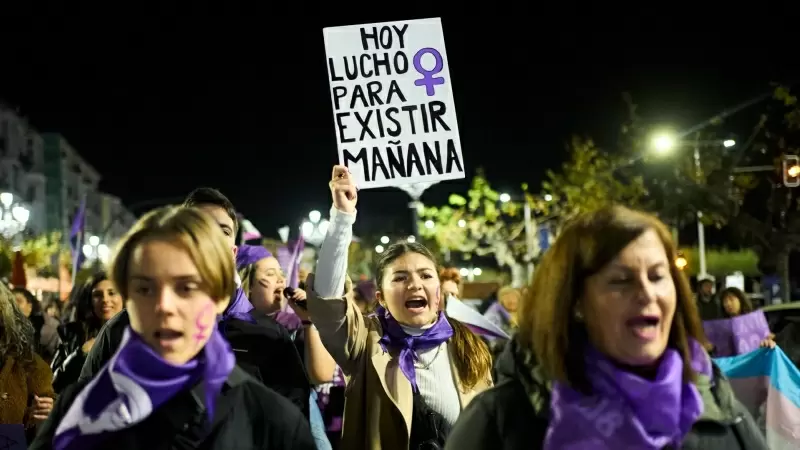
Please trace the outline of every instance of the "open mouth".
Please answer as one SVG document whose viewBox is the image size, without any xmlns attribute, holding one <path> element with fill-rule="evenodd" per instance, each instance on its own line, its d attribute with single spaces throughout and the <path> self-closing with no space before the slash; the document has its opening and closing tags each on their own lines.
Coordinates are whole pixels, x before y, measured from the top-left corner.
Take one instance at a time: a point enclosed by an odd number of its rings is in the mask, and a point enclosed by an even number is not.
<svg viewBox="0 0 800 450">
<path fill-rule="evenodd" d="M 163 344 L 167 344 L 183 337 L 183 333 L 175 330 L 167 329 L 158 329 L 154 334 L 156 339 Z"/>
<path fill-rule="evenodd" d="M 421 297 L 413 297 L 405 301 L 405 306 L 409 311 L 414 312 L 423 312 L 428 305 L 428 301 Z"/>
<path fill-rule="evenodd" d="M 636 337 L 648 341 L 655 339 L 658 335 L 659 331 L 660 317 L 656 315 L 640 315 L 626 321 L 626 324 Z"/>
</svg>

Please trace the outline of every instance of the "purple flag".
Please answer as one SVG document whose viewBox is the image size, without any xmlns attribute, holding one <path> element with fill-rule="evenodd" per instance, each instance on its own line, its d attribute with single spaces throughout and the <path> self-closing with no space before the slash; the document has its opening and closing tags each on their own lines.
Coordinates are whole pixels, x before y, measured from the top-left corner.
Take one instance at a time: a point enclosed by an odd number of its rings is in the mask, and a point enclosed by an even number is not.
<svg viewBox="0 0 800 450">
<path fill-rule="evenodd" d="M 715 357 L 723 357 L 740 355 L 750 352 L 759 348 L 761 342 L 769 336 L 770 332 L 766 318 L 762 310 L 753 312 L 728 319 L 722 319 L 702 322 L 707 339 L 715 346 L 714 351 Z"/>
<path fill-rule="evenodd" d="M 299 268 L 304 248 L 304 240 L 302 236 L 296 241 L 287 243 L 287 245 L 279 248 L 278 251 L 277 258 L 286 275 L 286 287 L 298 288 L 299 284 Z"/>
<path fill-rule="evenodd" d="M 78 270 L 84 262 L 85 257 L 83 253 L 82 247 L 84 243 L 84 236 L 86 212 L 86 199 L 85 196 L 82 200 L 73 220 L 70 233 L 69 240 L 72 253 L 72 276 L 74 280 Z"/>
</svg>

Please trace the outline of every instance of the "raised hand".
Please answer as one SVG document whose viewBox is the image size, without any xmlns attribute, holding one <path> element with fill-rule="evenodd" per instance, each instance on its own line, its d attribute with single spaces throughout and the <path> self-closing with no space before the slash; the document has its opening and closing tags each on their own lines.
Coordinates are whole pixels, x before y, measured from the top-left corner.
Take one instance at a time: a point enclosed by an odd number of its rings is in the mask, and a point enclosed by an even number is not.
<svg viewBox="0 0 800 450">
<path fill-rule="evenodd" d="M 337 165 L 333 167 L 332 177 L 329 186 L 331 191 L 334 207 L 338 210 L 347 213 L 354 213 L 356 209 L 357 199 L 357 189 L 351 174 L 345 166 L 341 165 Z"/>
</svg>

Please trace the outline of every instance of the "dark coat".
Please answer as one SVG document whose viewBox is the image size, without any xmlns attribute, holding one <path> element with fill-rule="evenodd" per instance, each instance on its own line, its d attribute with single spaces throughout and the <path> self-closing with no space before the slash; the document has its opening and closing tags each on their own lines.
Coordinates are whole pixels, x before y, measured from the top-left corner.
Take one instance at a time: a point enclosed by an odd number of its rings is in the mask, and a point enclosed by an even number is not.
<svg viewBox="0 0 800 450">
<path fill-rule="evenodd" d="M 300 411 L 285 398 L 268 388 L 236 366 L 225 384 L 215 406 L 213 421 L 209 425 L 203 399 L 202 384 L 180 393 L 156 410 L 142 422 L 132 427 L 112 434 L 103 443 L 102 448 L 118 450 L 181 450 L 185 449 L 220 450 L 240 449 L 245 450 L 314 450 L 316 447 L 307 422 Z M 77 395 L 89 383 L 85 381 L 69 386 L 56 402 L 53 411 L 40 429 L 29 449 L 40 450 L 51 449 L 54 434 L 60 422 Z"/>
<path fill-rule="evenodd" d="M 308 417 L 310 386 L 304 366 L 286 329 L 269 317 L 254 317 L 255 323 L 234 319 L 225 319 L 220 322 L 220 330 L 233 349 L 239 366 L 265 385 L 287 398 L 294 404 Z M 90 380 L 111 358 L 118 348 L 125 329 L 130 323 L 127 311 L 123 310 L 105 324 L 98 335 L 82 369 L 79 381 L 84 382 Z"/>
<path fill-rule="evenodd" d="M 541 449 L 549 423 L 550 406 L 550 392 L 541 370 L 529 370 L 515 340 L 511 340 L 497 363 L 498 381 L 495 387 L 481 394 L 463 411 L 448 439 L 446 450 L 532 450 Z M 765 440 L 751 415 L 735 397 L 728 381 L 716 366 L 714 366 L 714 382 L 698 383 L 698 389 L 704 401 L 704 411 L 682 444 L 681 450 L 768 450 Z M 532 402 L 531 397 L 538 397 L 538 401 Z"/>
</svg>

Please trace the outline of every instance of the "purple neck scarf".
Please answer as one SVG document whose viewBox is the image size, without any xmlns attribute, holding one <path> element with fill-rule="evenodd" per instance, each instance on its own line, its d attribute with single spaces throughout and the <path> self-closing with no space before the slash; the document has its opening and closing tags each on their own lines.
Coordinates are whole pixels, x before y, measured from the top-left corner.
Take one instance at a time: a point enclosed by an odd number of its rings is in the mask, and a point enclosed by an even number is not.
<svg viewBox="0 0 800 450">
<path fill-rule="evenodd" d="M 695 385 L 683 382 L 683 364 L 681 356 L 676 350 L 668 348 L 663 356 L 655 379 L 651 381 L 617 368 L 594 348 L 588 348 L 586 360 L 587 368 L 594 394 L 588 397 L 559 382 L 554 382 L 551 400 L 551 418 L 543 448 L 547 450 L 591 449 L 595 450 L 633 448 L 644 450 L 659 450 L 669 445 L 679 445 L 703 411 L 702 399 Z M 711 376 L 711 363 L 709 357 L 699 345 L 694 345 L 692 367 L 701 375 Z"/>
<path fill-rule="evenodd" d="M 414 363 L 418 358 L 417 352 L 434 348 L 449 340 L 453 335 L 453 329 L 442 312 L 438 312 L 438 317 L 435 323 L 431 328 L 425 329 L 421 335 L 417 336 L 408 335 L 386 309 L 381 306 L 376 309 L 376 314 L 382 326 L 383 334 L 379 342 L 385 352 L 389 349 L 400 350 L 399 359 L 399 365 L 402 372 L 410 382 L 414 392 L 418 392 Z"/>
<path fill-rule="evenodd" d="M 178 366 L 166 362 L 135 333 L 130 328 L 126 329 L 119 349 L 108 363 L 77 396 L 59 424 L 53 440 L 53 450 L 88 450 L 99 447 L 110 434 L 130 427 L 145 420 L 150 414 L 179 393 L 192 388 L 200 381 L 204 382 L 205 403 L 208 416 L 211 421 L 216 399 L 235 364 L 235 357 L 229 345 L 213 326 L 211 337 L 197 357 L 188 363 Z"/>
<path fill-rule="evenodd" d="M 232 318 L 250 322 L 254 322 L 251 313 L 254 308 L 247 297 L 247 296 L 241 287 L 237 287 L 235 290 L 230 303 L 221 316 L 222 320 Z"/>
</svg>

